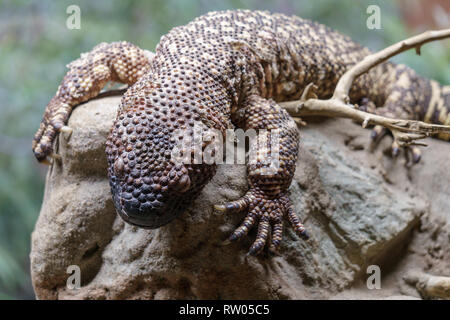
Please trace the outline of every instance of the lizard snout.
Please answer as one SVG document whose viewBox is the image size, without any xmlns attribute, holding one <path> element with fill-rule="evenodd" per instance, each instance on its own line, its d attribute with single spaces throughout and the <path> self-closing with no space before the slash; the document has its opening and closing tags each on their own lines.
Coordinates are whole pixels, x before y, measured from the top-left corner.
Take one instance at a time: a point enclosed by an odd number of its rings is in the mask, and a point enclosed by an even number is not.
<svg viewBox="0 0 450 320">
<path fill-rule="evenodd" d="M 160 227 L 168 223 L 175 218 L 182 212 L 186 190 L 191 186 L 189 175 L 185 174 L 169 174 L 167 178 L 163 177 L 158 180 L 154 179 L 138 179 L 131 185 L 121 183 L 120 180 L 114 177 L 111 180 L 112 191 L 114 203 L 116 210 L 123 220 L 138 227 L 152 229 Z"/>
<path fill-rule="evenodd" d="M 120 216 L 127 222 L 131 224 L 142 228 L 153 229 L 158 228 L 168 223 L 174 219 L 180 212 L 177 208 L 170 205 L 162 205 L 154 207 L 150 205 L 145 205 L 137 206 L 133 200 L 124 200 L 123 204 L 119 210 L 117 210 Z"/>
<path fill-rule="evenodd" d="M 158 193 L 145 193 L 145 187 L 144 190 L 136 190 L 132 193 L 124 192 L 113 195 L 114 203 L 117 211 L 123 220 L 131 224 L 142 228 L 153 229 L 160 227 L 168 223 L 175 218 L 181 213 L 182 205 L 181 207 L 182 200 L 177 198 L 172 197 L 166 201 L 162 195 Z"/>
</svg>

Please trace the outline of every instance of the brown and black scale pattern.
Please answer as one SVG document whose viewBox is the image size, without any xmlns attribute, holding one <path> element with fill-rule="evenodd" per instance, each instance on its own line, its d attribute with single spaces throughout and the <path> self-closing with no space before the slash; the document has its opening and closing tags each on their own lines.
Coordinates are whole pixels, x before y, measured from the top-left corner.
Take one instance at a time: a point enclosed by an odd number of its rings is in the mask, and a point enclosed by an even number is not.
<svg viewBox="0 0 450 320">
<path fill-rule="evenodd" d="M 210 13 L 196 19 L 187 25 L 175 28 L 161 39 L 154 56 L 149 58 L 143 50 L 127 42 L 103 43 L 71 64 L 55 96 L 48 105 L 42 122 L 33 142 L 33 150 L 39 161 L 52 154 L 52 144 L 56 134 L 64 128 L 72 109 L 77 105 L 97 95 L 109 80 L 132 85 L 124 95 L 106 146 L 111 188 L 116 209 L 123 219 L 140 227 L 155 228 L 166 224 L 178 215 L 199 193 L 215 173 L 215 166 L 204 164 L 181 165 L 172 160 L 171 151 L 181 138 L 175 134 L 180 128 L 192 135 L 194 123 L 201 123 L 204 127 L 217 129 L 224 133 L 227 128 L 239 127 L 246 129 L 280 129 L 280 165 L 278 170 L 267 175 L 267 164 L 259 162 L 248 165 L 249 190 L 241 199 L 216 207 L 220 210 L 248 212 L 242 224 L 228 239 L 235 240 L 245 235 L 253 227 L 258 225 L 256 240 L 250 249 L 253 254 L 260 252 L 270 238 L 269 248 L 275 251 L 281 242 L 284 217 L 288 220 L 300 236 L 308 238 L 305 229 L 294 212 L 287 191 L 294 173 L 298 150 L 299 134 L 294 122 L 276 102 L 298 99 L 304 87 L 310 83 L 317 84 L 319 98 L 330 97 L 339 78 L 348 68 L 370 53 L 368 49 L 354 42 L 349 38 L 320 24 L 295 17 L 258 11 L 236 10 Z M 350 92 L 351 102 L 365 105 L 369 111 L 388 116 L 450 124 L 449 108 L 449 88 L 418 76 L 412 69 L 387 62 L 376 67 L 356 80 Z M 270 144 L 258 148 L 270 150 Z"/>
</svg>

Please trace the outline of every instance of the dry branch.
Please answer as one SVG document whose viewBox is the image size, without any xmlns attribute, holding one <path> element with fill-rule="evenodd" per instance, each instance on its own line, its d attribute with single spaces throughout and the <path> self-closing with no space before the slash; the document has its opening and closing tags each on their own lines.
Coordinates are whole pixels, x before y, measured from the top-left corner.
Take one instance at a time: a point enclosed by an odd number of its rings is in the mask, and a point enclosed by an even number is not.
<svg viewBox="0 0 450 320">
<path fill-rule="evenodd" d="M 395 44 L 368 56 L 345 72 L 338 82 L 333 95 L 331 99 L 323 100 L 315 98 L 313 93 L 315 86 L 310 83 L 305 89 L 300 100 L 288 102 L 280 103 L 293 117 L 310 116 L 325 116 L 349 118 L 361 122 L 363 127 L 365 127 L 370 124 L 382 126 L 392 131 L 395 140 L 399 146 L 418 145 L 425 145 L 415 140 L 422 139 L 432 134 L 444 132 L 445 133 L 450 133 L 450 126 L 430 124 L 421 121 L 394 119 L 380 116 L 362 111 L 349 104 L 349 91 L 355 79 L 362 74 L 379 64 L 400 53 L 415 47 L 418 54 L 420 51 L 420 47 L 425 43 L 450 37 L 450 29 L 435 31 L 428 31 Z"/>
</svg>

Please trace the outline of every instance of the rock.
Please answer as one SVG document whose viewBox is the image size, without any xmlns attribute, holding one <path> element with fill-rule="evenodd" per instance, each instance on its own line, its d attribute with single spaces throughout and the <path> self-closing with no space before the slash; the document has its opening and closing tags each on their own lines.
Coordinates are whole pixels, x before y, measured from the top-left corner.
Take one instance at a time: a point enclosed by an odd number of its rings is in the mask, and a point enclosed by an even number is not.
<svg viewBox="0 0 450 320">
<path fill-rule="evenodd" d="M 382 299 L 385 300 L 420 300 L 419 298 L 411 296 L 401 295 L 397 295 L 393 296 L 390 296 Z"/>
<path fill-rule="evenodd" d="M 63 160 L 50 167 L 41 212 L 32 236 L 31 267 L 33 285 L 38 299 L 281 299 L 326 298 L 367 277 L 367 265 L 378 264 L 383 268 L 395 262 L 421 220 L 434 212 L 448 220 L 450 174 L 448 168 L 450 144 L 436 140 L 427 141 L 430 145 L 420 164 L 409 169 L 379 152 L 373 153 L 364 150 L 370 133 L 347 120 L 337 119 L 314 121 L 301 130 L 301 150 L 294 181 L 290 189 L 295 209 L 312 236 L 308 242 L 302 240 L 286 225 L 279 255 L 245 256 L 255 236 L 253 231 L 242 241 L 226 246 L 220 245 L 241 221 L 245 214 L 224 215 L 213 211 L 213 205 L 237 198 L 246 192 L 245 165 L 220 165 L 214 178 L 186 212 L 167 225 L 155 230 L 144 230 L 124 223 L 115 212 L 106 175 L 105 141 L 113 122 L 121 98 L 111 97 L 92 101 L 76 108 L 68 123 L 74 130 L 71 136 L 60 136 L 57 146 Z M 81 289 L 69 289 L 66 285 L 69 265 L 78 265 L 81 271 Z"/>
</svg>

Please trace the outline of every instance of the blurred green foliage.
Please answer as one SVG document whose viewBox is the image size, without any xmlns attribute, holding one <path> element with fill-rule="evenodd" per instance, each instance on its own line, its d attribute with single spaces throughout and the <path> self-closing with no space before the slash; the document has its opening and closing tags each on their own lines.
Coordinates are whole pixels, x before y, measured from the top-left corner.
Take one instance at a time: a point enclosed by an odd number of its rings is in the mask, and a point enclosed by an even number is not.
<svg viewBox="0 0 450 320">
<path fill-rule="evenodd" d="M 261 9 L 296 15 L 321 22 L 348 35 L 372 49 L 380 49 L 413 34 L 419 30 L 407 30 L 401 18 L 396 2 L 380 1 L 284 0 L 280 1 L 258 0 L 245 1 L 233 0 L 211 0 L 195 1 L 191 0 L 117 1 L 0 1 L 0 247 L 0 299 L 34 299 L 29 272 L 30 236 L 37 218 L 43 194 L 46 168 L 35 161 L 30 150 L 32 138 L 39 124 L 45 106 L 55 92 L 65 72 L 65 65 L 100 42 L 126 40 L 153 51 L 159 38 L 173 27 L 184 24 L 207 11 L 236 8 Z M 393 60 L 409 65 L 422 75 L 436 79 L 443 83 L 450 84 L 450 54 L 448 48 L 441 43 L 432 43 L 423 48 L 421 58 L 410 52 L 398 56 Z M 381 8 L 382 30 L 369 30 L 366 26 L 366 7 L 371 4 L 378 4 Z M 66 29 L 66 7 L 76 3 L 81 9 L 81 30 Z"/>
</svg>

